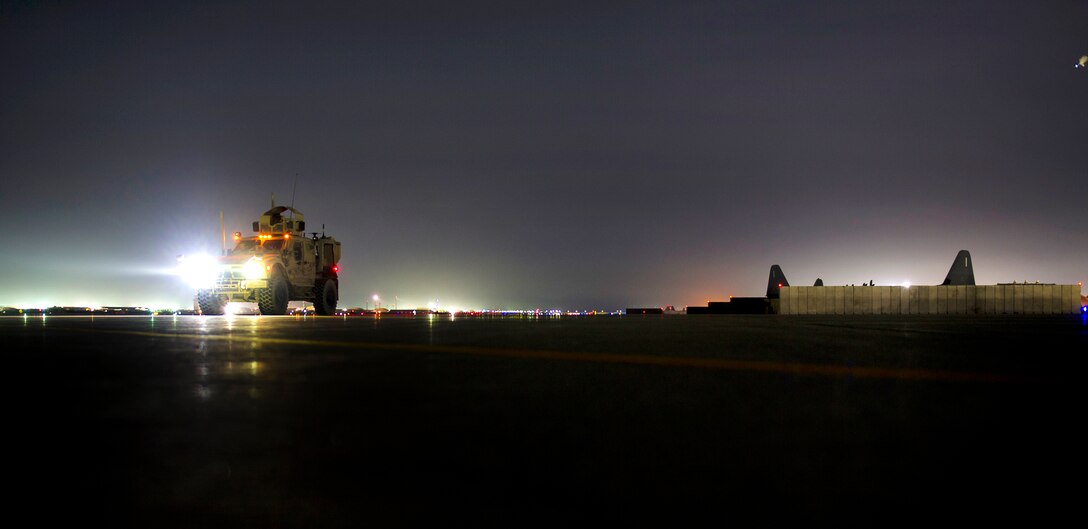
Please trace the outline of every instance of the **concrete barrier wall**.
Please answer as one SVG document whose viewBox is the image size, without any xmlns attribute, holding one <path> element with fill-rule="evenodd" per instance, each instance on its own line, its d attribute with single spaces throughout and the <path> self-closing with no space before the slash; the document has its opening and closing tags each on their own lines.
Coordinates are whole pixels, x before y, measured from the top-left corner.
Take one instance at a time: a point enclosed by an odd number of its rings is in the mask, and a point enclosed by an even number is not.
<svg viewBox="0 0 1088 529">
<path fill-rule="evenodd" d="M 900 295 L 897 289 L 893 296 L 892 287 L 888 286 L 883 286 L 879 287 L 875 287 L 880 291 L 880 314 L 899 314 L 900 307 L 898 302 Z M 893 298 L 895 302 L 894 305 L 894 313 L 893 310 Z"/>
<path fill-rule="evenodd" d="M 853 287 L 855 302 L 855 314 L 872 314 L 872 287 Z"/>
<path fill-rule="evenodd" d="M 779 307 L 781 314 L 895 315 L 902 314 L 935 315 L 940 314 L 962 315 L 967 314 L 1074 314 L 1080 312 L 1080 288 L 1075 285 L 1044 285 L 1010 284 L 1005 285 L 951 286 L 828 286 L 822 287 L 800 286 L 782 287 Z"/>
</svg>

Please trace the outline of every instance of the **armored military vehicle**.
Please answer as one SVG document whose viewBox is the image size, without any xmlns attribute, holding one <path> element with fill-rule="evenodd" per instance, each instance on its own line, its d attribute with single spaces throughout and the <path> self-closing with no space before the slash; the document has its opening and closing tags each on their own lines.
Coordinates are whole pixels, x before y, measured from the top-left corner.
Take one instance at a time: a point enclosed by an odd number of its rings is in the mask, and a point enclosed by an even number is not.
<svg viewBox="0 0 1088 529">
<path fill-rule="evenodd" d="M 274 206 L 253 223 L 254 236 L 243 238 L 240 231 L 233 234 L 235 246 L 215 262 L 214 272 L 208 276 L 208 286 L 197 290 L 197 303 L 202 313 L 208 315 L 223 314 L 226 302 L 256 302 L 263 315 L 282 315 L 287 313 L 289 301 L 312 301 L 316 313 L 323 315 L 332 315 L 336 309 L 339 288 L 338 277 L 341 246 L 334 238 L 314 232 L 311 237 L 306 237 L 304 215 L 290 206 Z"/>
</svg>

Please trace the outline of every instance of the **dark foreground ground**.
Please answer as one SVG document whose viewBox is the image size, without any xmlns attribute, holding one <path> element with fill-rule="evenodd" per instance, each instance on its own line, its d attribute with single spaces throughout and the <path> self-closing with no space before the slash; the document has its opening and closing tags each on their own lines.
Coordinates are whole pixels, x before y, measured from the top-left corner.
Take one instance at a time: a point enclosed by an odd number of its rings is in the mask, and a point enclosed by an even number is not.
<svg viewBox="0 0 1088 529">
<path fill-rule="evenodd" d="M 869 525 L 954 521 L 1056 521 L 1080 513 L 1087 456 L 1082 434 L 1088 326 L 1083 317 L 934 318 L 719 316 L 637 316 L 539 319 L 180 317 L 0 317 L 0 337 L 5 345 L 8 463 L 9 513 L 34 512 L 36 522 L 73 517 L 90 526 L 267 527 L 396 526 L 438 521 L 441 525 L 579 525 L 585 520 L 650 522 L 656 525 L 728 524 L 744 520 L 767 526 L 798 519 Z"/>
</svg>

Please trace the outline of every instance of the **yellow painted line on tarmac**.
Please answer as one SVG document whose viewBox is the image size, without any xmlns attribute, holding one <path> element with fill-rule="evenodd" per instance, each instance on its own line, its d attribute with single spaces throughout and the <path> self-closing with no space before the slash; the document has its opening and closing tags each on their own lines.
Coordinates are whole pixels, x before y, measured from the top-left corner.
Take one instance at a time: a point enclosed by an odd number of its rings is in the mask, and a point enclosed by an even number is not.
<svg viewBox="0 0 1088 529">
<path fill-rule="evenodd" d="M 713 369 L 718 370 L 816 376 L 925 381 L 998 383 L 1027 381 L 1023 379 L 994 373 L 906 368 L 893 368 L 788 362 L 719 359 L 694 357 L 676 357 L 640 354 L 627 354 L 596 352 L 577 352 L 466 346 L 317 340 L 228 335 L 214 335 L 97 329 L 70 329 L 63 329 L 76 332 L 118 334 L 145 337 L 207 341 L 240 342 L 262 345 L 293 345 L 366 350 L 399 351 L 419 353 L 438 353 L 518 359 L 531 359 L 647 366 Z"/>
</svg>

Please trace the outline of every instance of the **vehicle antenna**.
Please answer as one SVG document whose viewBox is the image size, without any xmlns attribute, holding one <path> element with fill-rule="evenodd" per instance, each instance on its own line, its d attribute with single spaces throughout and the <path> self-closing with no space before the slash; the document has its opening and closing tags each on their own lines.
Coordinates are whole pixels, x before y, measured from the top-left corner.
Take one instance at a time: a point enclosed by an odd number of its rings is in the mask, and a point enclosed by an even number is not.
<svg viewBox="0 0 1088 529">
<path fill-rule="evenodd" d="M 274 208 L 275 206 L 275 196 L 274 191 L 271 195 L 271 207 Z"/>
<path fill-rule="evenodd" d="M 295 192 L 297 189 L 298 174 L 296 171 L 292 194 L 291 207 L 293 210 L 293 206 L 295 197 Z"/>
<path fill-rule="evenodd" d="M 326 237 L 325 236 L 325 224 L 322 224 L 322 238 Z"/>
<path fill-rule="evenodd" d="M 226 255 L 227 251 L 226 244 L 225 225 L 224 220 L 224 212 L 222 209 L 220 213 L 221 235 L 221 239 L 222 243 L 221 248 L 221 255 Z"/>
</svg>

